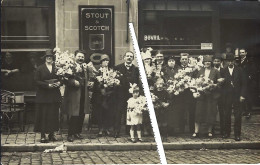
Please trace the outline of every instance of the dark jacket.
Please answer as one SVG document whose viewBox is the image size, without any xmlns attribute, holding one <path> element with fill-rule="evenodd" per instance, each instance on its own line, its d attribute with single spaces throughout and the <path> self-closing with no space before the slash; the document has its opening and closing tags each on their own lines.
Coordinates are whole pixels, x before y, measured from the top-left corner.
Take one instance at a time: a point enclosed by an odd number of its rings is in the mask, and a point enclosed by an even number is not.
<svg viewBox="0 0 260 165">
<path fill-rule="evenodd" d="M 228 67 L 224 68 L 221 72 L 221 76 L 225 79 L 223 86 L 223 93 L 224 95 L 228 93 L 232 93 L 233 97 L 234 97 L 237 99 L 239 99 L 240 96 L 246 97 L 246 93 L 247 83 L 245 74 L 241 68 L 236 66 L 234 66 L 234 69 L 232 75 L 230 75 Z"/>
<path fill-rule="evenodd" d="M 121 64 L 117 65 L 115 68 L 115 70 L 119 71 L 122 75 L 121 79 L 120 80 L 120 84 L 121 84 L 119 88 L 118 89 L 119 95 L 120 95 L 127 100 L 124 101 L 127 101 L 130 96 L 131 98 L 131 94 L 129 94 L 130 83 L 136 83 L 138 85 L 140 84 L 139 77 L 139 71 L 137 67 L 133 65 L 131 66 L 129 70 L 128 71 L 124 63 Z"/>
<path fill-rule="evenodd" d="M 90 102 L 88 86 L 89 74 L 89 69 L 87 69 L 83 71 L 83 72 L 80 80 L 75 78 L 68 79 L 70 80 L 64 83 L 66 84 L 65 88 L 63 104 L 63 111 L 64 113 L 69 115 L 70 116 L 79 116 L 81 106 L 82 107 L 84 108 L 84 113 L 86 114 L 90 113 Z M 80 83 L 80 87 L 75 86 L 75 80 L 79 81 Z M 82 98 L 80 97 L 84 97 L 84 101 Z"/>
<path fill-rule="evenodd" d="M 52 68 L 52 72 L 51 74 L 46 65 L 47 64 L 42 64 L 36 70 L 34 79 L 35 79 L 37 85 L 36 98 L 35 102 L 38 103 L 51 103 L 60 102 L 61 100 L 61 94 L 59 88 L 49 88 L 49 83 L 46 81 L 53 79 L 57 79 L 58 81 L 58 76 L 54 74 L 56 73 L 54 71 L 55 69 L 53 64 Z"/>
</svg>

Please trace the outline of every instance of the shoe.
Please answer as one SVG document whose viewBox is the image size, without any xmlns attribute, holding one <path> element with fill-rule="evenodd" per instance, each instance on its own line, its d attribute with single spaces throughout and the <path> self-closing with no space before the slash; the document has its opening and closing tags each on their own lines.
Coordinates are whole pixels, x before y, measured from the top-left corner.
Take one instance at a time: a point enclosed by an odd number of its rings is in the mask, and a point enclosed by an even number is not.
<svg viewBox="0 0 260 165">
<path fill-rule="evenodd" d="M 138 139 L 139 142 L 143 142 L 143 139 L 142 138 L 138 138 Z"/>
<path fill-rule="evenodd" d="M 77 139 L 83 139 L 82 135 L 78 134 L 76 134 L 73 136 Z"/>
<path fill-rule="evenodd" d="M 107 130 L 105 132 L 104 130 L 104 134 L 107 136 L 110 136 L 112 134 Z"/>
<path fill-rule="evenodd" d="M 47 137 L 42 137 L 40 141 L 42 143 L 47 143 L 49 141 L 45 138 Z"/>
<path fill-rule="evenodd" d="M 240 136 L 235 136 L 235 141 L 240 141 L 240 139 L 241 141 Z"/>
<path fill-rule="evenodd" d="M 73 142 L 74 140 L 74 139 L 72 135 L 69 135 L 67 138 L 68 142 Z"/>
<path fill-rule="evenodd" d="M 248 113 L 244 116 L 248 119 L 252 116 L 250 115 L 252 114 Z"/>
<path fill-rule="evenodd" d="M 118 138 L 119 137 L 119 133 L 117 132 L 115 132 L 114 137 L 114 138 Z"/>
<path fill-rule="evenodd" d="M 209 139 L 210 138 L 214 137 L 213 136 L 213 135 L 210 131 L 208 134 Z"/>
<path fill-rule="evenodd" d="M 221 137 L 224 138 L 229 138 L 230 136 L 230 134 L 225 134 Z"/>
<path fill-rule="evenodd" d="M 48 135 L 49 141 L 57 141 L 57 140 L 56 136 L 52 133 Z"/>
<path fill-rule="evenodd" d="M 135 138 L 131 138 L 130 140 L 132 143 L 136 143 L 136 142 Z"/>
<path fill-rule="evenodd" d="M 192 138 L 198 138 L 199 137 L 199 133 L 193 133 Z"/>
<path fill-rule="evenodd" d="M 101 133 L 100 131 L 97 135 L 97 137 L 102 137 L 103 135 L 102 131 Z"/>
</svg>

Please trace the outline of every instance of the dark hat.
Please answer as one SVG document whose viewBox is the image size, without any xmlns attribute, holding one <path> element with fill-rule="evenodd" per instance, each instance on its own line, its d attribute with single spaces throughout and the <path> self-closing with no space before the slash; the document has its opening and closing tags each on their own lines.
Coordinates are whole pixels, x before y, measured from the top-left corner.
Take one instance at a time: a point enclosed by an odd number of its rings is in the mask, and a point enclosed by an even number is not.
<svg viewBox="0 0 260 165">
<path fill-rule="evenodd" d="M 109 56 L 107 54 L 103 54 L 100 59 L 101 62 L 106 59 L 109 60 L 110 60 Z"/>
<path fill-rule="evenodd" d="M 228 47 L 233 48 L 233 45 L 230 43 L 226 43 L 225 45 L 226 49 Z"/>
<path fill-rule="evenodd" d="M 232 53 L 228 53 L 226 56 L 226 60 L 234 60 L 234 55 Z"/>
<path fill-rule="evenodd" d="M 171 56 L 167 59 L 170 60 L 172 59 L 175 60 L 174 56 Z"/>
<path fill-rule="evenodd" d="M 221 54 L 219 53 L 215 53 L 214 57 L 212 58 L 214 59 L 218 59 L 222 60 L 223 59 Z"/>
<path fill-rule="evenodd" d="M 45 52 L 44 56 L 40 57 L 43 59 L 44 59 L 48 56 L 50 56 L 54 58 L 54 55 L 52 49 L 47 49 Z"/>
<path fill-rule="evenodd" d="M 203 62 L 212 62 L 212 56 L 208 55 L 205 55 L 203 58 Z"/>
</svg>

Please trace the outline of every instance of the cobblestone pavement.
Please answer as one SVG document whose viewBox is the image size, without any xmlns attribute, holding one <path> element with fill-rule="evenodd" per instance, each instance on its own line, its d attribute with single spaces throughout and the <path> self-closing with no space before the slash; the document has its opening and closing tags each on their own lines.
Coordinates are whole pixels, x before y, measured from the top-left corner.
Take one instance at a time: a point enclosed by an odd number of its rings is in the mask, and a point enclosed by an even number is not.
<svg viewBox="0 0 260 165">
<path fill-rule="evenodd" d="M 9 153 L 5 152 L 1 154 L 2 158 L 2 163 L 5 164 L 56 164 L 54 165 L 63 164 L 160 164 L 158 153 L 155 151 L 126 151 L 122 152 L 100 151 L 77 151 L 75 152 L 55 153 L 29 152 L 25 152 Z M 230 164 L 241 164 L 239 163 L 248 164 L 255 164 L 260 163 L 260 150 L 253 150 L 240 149 L 236 150 L 203 150 L 205 151 L 197 150 L 184 150 L 166 151 L 167 162 L 170 164 L 221 164 L 225 163 Z"/>
<path fill-rule="evenodd" d="M 26 132 L 12 132 L 11 134 L 5 133 L 1 133 L 1 145 L 10 144 L 16 144 L 20 145 L 25 144 L 40 144 L 40 133 L 33 133 L 33 124 L 26 127 Z M 242 132 L 242 136 L 241 134 L 242 141 L 260 141 L 260 115 L 253 115 L 250 119 L 245 119 L 243 116 Z M 129 136 L 123 135 L 119 138 L 116 139 L 112 137 L 102 137 L 96 138 L 95 130 L 87 133 L 86 131 L 82 134 L 85 139 L 80 140 L 76 140 L 71 144 L 83 144 L 90 143 L 95 144 L 99 143 L 100 144 L 110 144 L 127 143 L 131 143 L 129 140 Z M 220 135 L 216 134 L 215 138 L 208 138 L 204 137 L 196 139 L 192 139 L 190 134 L 184 134 L 182 135 L 174 136 L 170 136 L 167 140 L 163 139 L 163 143 L 180 142 L 234 142 L 233 135 L 228 139 L 222 139 Z M 61 131 L 64 133 L 57 134 L 58 141 L 53 143 L 58 145 L 64 143 L 62 142 L 67 142 L 67 136 L 66 131 Z M 143 137 L 144 142 L 154 142 L 154 138 L 151 136 L 149 137 Z"/>
</svg>

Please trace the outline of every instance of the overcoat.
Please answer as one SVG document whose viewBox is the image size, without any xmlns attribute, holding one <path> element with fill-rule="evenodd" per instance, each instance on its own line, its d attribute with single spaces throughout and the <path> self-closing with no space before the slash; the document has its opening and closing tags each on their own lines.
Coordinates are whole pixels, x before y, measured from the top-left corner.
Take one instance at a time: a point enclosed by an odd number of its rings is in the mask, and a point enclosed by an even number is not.
<svg viewBox="0 0 260 165">
<path fill-rule="evenodd" d="M 47 80 L 56 79 L 58 80 L 58 76 L 56 75 L 55 74 L 54 64 L 53 64 L 52 68 L 52 72 L 51 74 L 46 65 L 47 64 L 41 64 L 37 69 L 35 73 L 35 77 L 34 78 L 36 82 L 37 86 L 36 97 L 35 102 L 38 103 L 51 103 L 60 102 L 61 100 L 61 94 L 59 88 L 49 88 L 49 84 L 47 81 Z"/>
<path fill-rule="evenodd" d="M 82 103 L 84 107 L 84 112 L 85 114 L 89 114 L 90 112 L 90 102 L 88 86 L 89 75 L 90 69 L 86 68 L 88 69 L 83 69 L 83 75 L 79 81 L 80 81 L 81 87 L 79 87 L 75 86 L 75 82 L 76 78 L 71 78 L 67 81 L 65 81 L 65 89 L 63 103 L 63 113 L 67 114 L 70 116 L 79 116 L 81 100 L 82 92 L 84 92 L 84 102 L 82 102 Z M 82 87 L 83 85 L 83 89 Z"/>
</svg>

